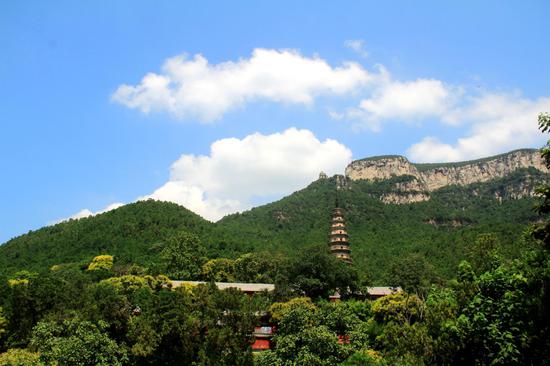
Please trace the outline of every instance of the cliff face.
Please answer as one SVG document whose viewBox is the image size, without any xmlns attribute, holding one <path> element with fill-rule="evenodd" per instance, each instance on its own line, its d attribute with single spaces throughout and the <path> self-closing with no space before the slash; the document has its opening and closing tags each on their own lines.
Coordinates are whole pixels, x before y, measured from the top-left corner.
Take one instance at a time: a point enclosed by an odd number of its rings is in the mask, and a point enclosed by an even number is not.
<svg viewBox="0 0 550 366">
<path fill-rule="evenodd" d="M 414 180 L 403 183 L 397 183 L 394 187 L 398 193 L 393 193 L 380 198 L 387 203 L 410 203 L 430 199 L 427 193 L 450 185 L 467 185 L 475 183 L 480 183 L 507 176 L 518 169 L 531 167 L 544 172 L 548 173 L 538 150 L 517 150 L 505 154 L 478 160 L 454 163 L 434 164 L 415 164 L 408 161 L 404 156 L 385 156 L 355 161 L 348 165 L 345 172 L 348 179 L 352 180 L 383 180 L 398 176 L 413 176 Z M 512 196 L 525 196 L 534 194 L 531 190 L 524 189 Z"/>
</svg>

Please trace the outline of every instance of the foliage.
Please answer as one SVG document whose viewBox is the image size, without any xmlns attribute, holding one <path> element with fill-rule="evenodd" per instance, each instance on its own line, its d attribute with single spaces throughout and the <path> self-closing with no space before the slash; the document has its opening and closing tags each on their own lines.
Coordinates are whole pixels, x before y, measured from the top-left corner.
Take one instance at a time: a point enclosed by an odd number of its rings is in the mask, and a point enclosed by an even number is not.
<svg viewBox="0 0 550 366">
<path fill-rule="evenodd" d="M 527 224 L 537 219 L 537 215 L 531 209 L 535 201 L 531 198 L 511 199 L 509 191 L 514 187 L 534 187 L 546 179 L 548 175 L 535 169 L 520 169 L 506 177 L 464 187 L 458 186 L 447 187 L 430 193 L 430 201 L 401 205 L 386 205 L 378 197 L 389 192 L 396 192 L 394 184 L 404 177 L 398 177 L 384 181 L 348 181 L 347 186 L 338 193 L 345 213 L 355 267 L 362 276 L 367 273 L 376 285 L 386 285 L 390 267 L 400 259 L 415 253 L 428 258 L 436 276 L 446 279 L 452 278 L 460 261 L 466 258 L 465 247 L 480 234 L 488 232 L 496 233 L 499 241 L 502 255 L 511 258 L 519 258 L 522 247 L 517 244 Z M 336 197 L 336 177 L 313 182 L 307 187 L 279 201 L 238 214 L 230 215 L 217 222 L 216 226 L 223 231 L 226 238 L 238 236 L 240 242 L 252 246 L 258 250 L 297 256 L 306 248 L 326 243 L 330 217 Z M 498 194 L 504 198 L 500 203 L 494 196 Z"/>
<path fill-rule="evenodd" d="M 238 214 L 230 215 L 214 224 L 173 203 L 153 201 L 139 201 L 96 216 L 63 222 L 15 238 L 0 246 L 0 273 L 12 274 L 20 270 L 41 271 L 52 266 L 79 265 L 87 266 L 92 258 L 99 253 L 108 253 L 117 258 L 112 270 L 116 272 L 135 264 L 154 273 L 166 273 L 161 254 L 171 238 L 183 232 L 199 236 L 204 260 L 226 258 L 235 260 L 235 280 L 274 283 L 285 257 L 293 257 L 309 247 L 326 243 L 330 219 L 336 196 L 336 177 L 316 181 L 305 188 L 279 201 Z M 414 252 L 429 259 L 436 275 L 445 279 L 451 279 L 460 260 L 466 259 L 466 248 L 480 233 L 494 232 L 500 244 L 500 254 L 508 258 L 518 258 L 523 246 L 513 245 L 521 235 L 526 225 L 538 217 L 531 209 L 534 199 L 511 199 L 514 186 L 528 189 L 547 179 L 547 175 L 532 168 L 518 170 L 507 177 L 464 187 L 447 187 L 431 193 L 429 201 L 403 205 L 387 205 L 378 200 L 381 195 L 389 193 L 401 194 L 394 184 L 408 177 L 397 177 L 383 182 L 350 181 L 338 194 L 347 218 L 354 264 L 361 277 L 369 276 L 375 284 L 385 285 L 392 264 Z M 193 275 L 198 278 L 203 276 L 200 270 Z"/>
<path fill-rule="evenodd" d="M 279 359 L 284 360 L 293 360 L 292 365 L 330 366 L 337 364 L 345 358 L 347 354 L 347 350 L 342 345 L 338 344 L 338 337 L 325 326 L 320 325 L 306 328 L 299 333 L 289 334 L 285 336 L 276 336 L 277 345 L 275 352 Z"/>
<path fill-rule="evenodd" d="M 487 233 L 478 235 L 475 241 L 467 245 L 465 249 L 468 262 L 471 264 L 475 272 L 480 273 L 490 269 L 493 261 L 496 257 L 498 253 L 498 237 L 493 233 Z"/>
<path fill-rule="evenodd" d="M 356 352 L 347 359 L 339 365 L 344 366 L 383 366 L 387 364 L 379 353 L 371 349 L 366 349 L 368 350 L 360 351 Z"/>
<path fill-rule="evenodd" d="M 0 366 L 44 366 L 45 364 L 40 361 L 40 355 L 37 353 L 29 351 L 25 349 L 13 348 L 4 353 L 0 353 Z"/>
<path fill-rule="evenodd" d="M 260 252 L 256 253 L 247 253 L 240 256 L 234 261 L 235 275 L 240 282 L 265 283 L 273 283 L 277 275 L 277 271 L 283 264 L 285 260 L 284 256 L 271 253 Z"/>
<path fill-rule="evenodd" d="M 6 331 L 7 323 L 7 322 L 6 318 L 3 315 L 3 310 L 1 306 L 0 309 L 0 340 Z"/>
<path fill-rule="evenodd" d="M 304 309 L 307 313 L 311 312 L 315 312 L 317 308 L 313 303 L 310 298 L 306 297 L 297 297 L 285 302 L 276 302 L 272 304 L 269 310 L 271 314 L 271 319 L 276 323 L 280 322 L 283 318 L 287 314 L 295 309 L 299 308 Z"/>
<path fill-rule="evenodd" d="M 17 237 L 0 246 L 0 270 L 10 274 L 23 269 L 37 271 L 64 263 L 83 263 L 87 266 L 91 258 L 99 253 L 108 253 L 116 257 L 119 265 L 134 263 L 148 267 L 158 263 L 161 251 L 167 238 L 181 231 L 187 231 L 201 236 L 211 231 L 212 224 L 186 209 L 176 204 L 149 200 L 129 204 L 103 214 L 75 220 L 69 220 Z"/>
<path fill-rule="evenodd" d="M 388 284 L 395 287 L 401 286 L 400 287 L 407 292 L 412 293 L 422 297 L 426 295 L 429 288 L 432 283 L 436 282 L 436 276 L 432 265 L 427 261 L 425 257 L 419 254 L 409 254 L 398 260 L 391 266 Z"/>
<path fill-rule="evenodd" d="M 169 276 L 176 279 L 197 279 L 200 275 L 202 271 L 202 266 L 206 259 L 206 254 L 204 249 L 201 245 L 199 239 L 196 235 L 183 232 L 177 234 L 168 238 L 165 248 L 161 251 L 161 256 L 164 266 L 165 273 Z"/>
<path fill-rule="evenodd" d="M 361 319 L 360 315 L 364 317 L 370 311 L 363 308 L 368 307 L 365 302 L 351 300 L 350 301 L 324 302 L 319 304 L 319 314 L 320 322 L 328 327 L 333 333 L 340 335 L 347 335 L 366 318 Z"/>
<path fill-rule="evenodd" d="M 230 259 L 222 258 L 215 258 L 207 261 L 202 267 L 202 276 L 205 280 L 209 281 L 228 282 L 235 282 L 235 261 Z"/>
<path fill-rule="evenodd" d="M 278 202 L 225 218 L 214 225 L 176 205 L 150 201 L 134 203 L 95 217 L 61 223 L 15 239 L 0 247 L 0 314 L 0 352 L 0 365 L 52 364 L 69 365 L 271 365 L 547 365 L 550 346 L 550 254 L 548 250 L 550 200 L 549 187 L 541 187 L 542 200 L 536 213 L 530 209 L 531 199 L 506 200 L 507 187 L 533 184 L 548 177 L 532 169 L 522 169 L 500 180 L 463 187 L 448 187 L 432 193 L 430 201 L 401 206 L 381 204 L 379 195 L 395 190 L 394 184 L 412 179 L 406 176 L 379 182 L 354 181 L 337 192 L 346 212 L 355 265 L 349 266 L 329 255 L 326 244 L 327 229 L 336 194 L 334 178 L 321 180 Z M 266 313 L 277 328 L 272 350 L 253 356 L 250 347 L 254 327 L 267 319 Z M 368 270 L 375 282 L 402 286 L 406 291 L 372 301 L 353 298 L 359 294 Z M 235 289 L 220 291 L 211 281 L 276 282 L 277 293 L 248 296 Z M 170 278 L 178 278 L 208 280 L 206 285 L 173 288 Z M 550 118 L 541 116 L 541 128 L 550 131 Z M 343 295 L 340 303 L 326 300 L 336 291 Z M 541 222 L 524 235 L 525 225 L 532 220 Z M 550 167 L 550 145 L 542 151 Z M 505 198 L 500 202 L 494 199 L 496 193 Z M 111 252 L 117 259 L 102 254 Z"/>
<path fill-rule="evenodd" d="M 46 364 L 77 365 L 82 366 L 91 365 L 123 365 L 127 358 L 123 348 L 119 347 L 116 342 L 109 338 L 105 331 L 108 324 L 101 322 L 95 324 L 77 319 L 66 320 L 59 324 L 54 322 L 39 322 L 33 330 L 33 334 L 30 345 L 40 353 L 40 360 Z"/>
<path fill-rule="evenodd" d="M 407 323 L 401 324 L 390 322 L 385 326 L 383 331 L 377 338 L 378 347 L 388 350 L 386 354 L 388 358 L 392 359 L 394 363 L 401 362 L 413 365 L 420 365 L 431 364 L 434 354 L 433 345 L 433 341 L 428 332 L 427 328 L 424 323 L 419 322 L 412 324 Z"/>
<path fill-rule="evenodd" d="M 109 255 L 100 255 L 95 257 L 94 257 L 92 261 L 88 266 L 88 270 L 92 271 L 97 270 L 105 270 L 107 271 L 113 268 L 113 256 Z"/>
<path fill-rule="evenodd" d="M 309 248 L 290 260 L 286 269 L 277 282 L 279 286 L 288 286 L 293 293 L 302 296 L 307 296 L 313 298 L 326 298 L 336 292 L 345 297 L 359 288 L 359 277 L 355 268 L 338 259 L 329 253 L 326 246 Z"/>
<path fill-rule="evenodd" d="M 290 365 L 333 365 L 343 361 L 350 354 L 352 345 L 346 345 L 339 341 L 339 336 L 343 339 L 347 339 L 349 334 L 361 325 L 366 324 L 366 320 L 370 317 L 370 308 L 368 304 L 362 301 L 351 300 L 344 302 L 329 303 L 320 301 L 317 306 L 308 298 L 301 298 L 295 298 L 283 303 L 274 303 L 270 309 L 273 321 L 277 324 L 278 330 L 274 339 L 276 344 L 274 350 L 266 355 L 259 358 L 258 364 L 263 365 L 271 364 Z M 360 349 L 364 344 L 356 345 Z"/>
<path fill-rule="evenodd" d="M 538 300 L 536 294 L 530 293 L 530 280 L 523 271 L 515 265 L 502 264 L 496 268 L 483 273 L 473 280 L 477 290 L 463 308 L 457 320 L 457 330 L 462 339 L 464 353 L 460 353 L 464 359 L 468 361 L 499 365 L 523 363 L 528 354 L 526 347 L 528 347 L 530 335 L 533 331 L 532 315 L 537 313 Z"/>
<path fill-rule="evenodd" d="M 547 250 L 550 250 L 550 219 L 547 218 L 544 222 L 533 226 L 532 231 L 533 235 L 543 243 Z M 540 214 L 547 215 L 550 211 L 550 185 L 547 184 L 541 185 L 537 188 L 537 192 L 541 198 L 540 202 L 537 204 L 536 209 Z M 544 133 L 550 133 L 550 113 L 541 113 L 538 118 L 539 129 Z M 542 157 L 547 169 L 550 169 L 550 138 L 541 150 L 541 157 Z"/>
<path fill-rule="evenodd" d="M 385 296 L 376 300 L 372 305 L 372 311 L 374 319 L 383 323 L 394 322 L 400 324 L 411 324 L 422 319 L 425 311 L 423 301 L 415 295 L 410 295 L 405 292 L 401 292 L 394 294 Z"/>
</svg>

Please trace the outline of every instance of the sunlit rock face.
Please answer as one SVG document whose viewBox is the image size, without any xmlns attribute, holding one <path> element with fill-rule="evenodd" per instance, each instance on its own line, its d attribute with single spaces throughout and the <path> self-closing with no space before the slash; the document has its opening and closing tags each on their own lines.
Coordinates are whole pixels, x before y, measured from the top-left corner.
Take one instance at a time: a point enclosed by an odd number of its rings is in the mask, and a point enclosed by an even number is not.
<svg viewBox="0 0 550 366">
<path fill-rule="evenodd" d="M 471 161 L 451 163 L 419 164 L 410 163 L 404 156 L 385 156 L 363 159 L 352 162 L 346 168 L 346 177 L 352 181 L 357 180 L 367 180 L 371 181 L 384 180 L 400 176 L 412 176 L 411 180 L 395 184 L 396 192 L 385 195 L 379 198 L 385 203 L 402 204 L 424 201 L 430 199 L 429 192 L 451 185 L 459 185 L 463 186 L 475 183 L 480 183 L 504 177 L 518 169 L 531 167 L 547 173 L 549 173 L 542 159 L 538 150 L 523 149 L 488 158 Z M 527 184 L 520 187 L 511 187 L 509 198 L 521 198 L 534 195 L 534 185 Z"/>
</svg>

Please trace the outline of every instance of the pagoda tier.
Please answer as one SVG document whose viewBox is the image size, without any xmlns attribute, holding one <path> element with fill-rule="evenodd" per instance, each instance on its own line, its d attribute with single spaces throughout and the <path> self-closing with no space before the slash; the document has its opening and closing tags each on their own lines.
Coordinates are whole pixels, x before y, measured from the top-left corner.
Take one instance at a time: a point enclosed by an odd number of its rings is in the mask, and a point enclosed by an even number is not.
<svg viewBox="0 0 550 366">
<path fill-rule="evenodd" d="M 337 207 L 334 209 L 331 220 L 331 226 L 329 234 L 329 247 L 332 254 L 338 258 L 350 264 L 352 263 L 351 254 L 348 235 L 345 224 L 345 220 L 341 209 Z"/>
</svg>

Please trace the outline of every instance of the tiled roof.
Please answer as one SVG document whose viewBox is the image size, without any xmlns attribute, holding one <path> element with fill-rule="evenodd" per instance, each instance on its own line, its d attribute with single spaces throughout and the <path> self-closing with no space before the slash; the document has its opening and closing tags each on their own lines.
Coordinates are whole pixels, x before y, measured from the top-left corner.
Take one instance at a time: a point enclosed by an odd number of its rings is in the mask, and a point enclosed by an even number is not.
<svg viewBox="0 0 550 366">
<path fill-rule="evenodd" d="M 231 288 L 235 288 L 240 290 L 244 292 L 250 292 L 273 291 L 275 287 L 275 284 L 253 283 L 241 283 L 219 282 L 215 282 L 216 286 L 221 290 Z M 191 285 L 208 284 L 204 281 L 179 281 L 173 280 L 172 283 L 173 287 L 178 287 L 184 284 Z"/>
<path fill-rule="evenodd" d="M 379 287 L 368 287 L 368 294 L 372 296 L 383 296 L 397 293 L 402 291 L 403 290 L 399 287 L 377 286 Z"/>
</svg>

